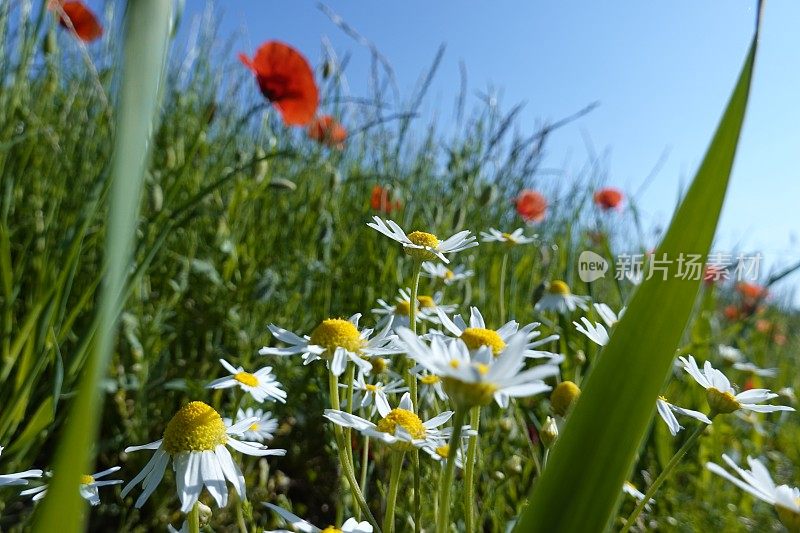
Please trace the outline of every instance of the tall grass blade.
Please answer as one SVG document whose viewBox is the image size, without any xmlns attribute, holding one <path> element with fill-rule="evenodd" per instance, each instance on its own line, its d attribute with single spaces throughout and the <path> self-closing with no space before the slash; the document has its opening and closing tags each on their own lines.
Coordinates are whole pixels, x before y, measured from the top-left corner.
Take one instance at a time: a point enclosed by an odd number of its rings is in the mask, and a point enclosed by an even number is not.
<svg viewBox="0 0 800 533">
<path fill-rule="evenodd" d="M 99 387 L 113 349 L 120 300 L 129 270 L 141 188 L 157 110 L 171 25 L 170 16 L 171 2 L 162 0 L 138 0 L 127 4 L 124 67 L 118 116 L 118 128 L 111 168 L 112 180 L 106 248 L 106 275 L 99 308 L 99 325 L 93 354 L 88 360 L 59 445 L 54 466 L 55 476 L 46 498 L 35 516 L 34 531 L 71 533 L 83 530 L 85 505 L 78 493 L 80 476 L 89 472 L 102 399 Z"/>
<path fill-rule="evenodd" d="M 533 488 L 527 508 L 523 512 L 514 531 L 520 532 L 596 532 L 605 530 L 620 498 L 621 488 L 633 465 L 638 447 L 653 415 L 656 399 L 671 368 L 674 356 L 698 293 L 700 280 L 685 280 L 675 277 L 674 265 L 679 254 L 701 254 L 705 259 L 710 248 L 725 195 L 747 104 L 758 39 L 758 26 L 733 93 L 709 148 L 689 190 L 677 211 L 655 257 L 662 258 L 664 253 L 672 261 L 666 281 L 657 274 L 643 283 L 633 297 L 628 309 L 587 380 L 579 401 L 570 416 L 542 476 Z"/>
</svg>

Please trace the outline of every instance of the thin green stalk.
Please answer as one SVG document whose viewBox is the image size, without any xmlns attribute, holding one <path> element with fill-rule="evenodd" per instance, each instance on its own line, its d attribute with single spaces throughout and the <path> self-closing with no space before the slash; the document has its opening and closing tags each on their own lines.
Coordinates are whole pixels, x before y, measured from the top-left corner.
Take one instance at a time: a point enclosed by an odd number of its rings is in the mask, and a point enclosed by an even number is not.
<svg viewBox="0 0 800 533">
<path fill-rule="evenodd" d="M 405 451 L 392 452 L 389 488 L 387 496 L 387 505 L 383 524 L 383 528 L 386 533 L 394 533 L 394 520 L 397 496 L 399 487 L 399 483 Z"/>
<path fill-rule="evenodd" d="M 347 452 L 345 451 L 344 434 L 340 425 L 334 424 L 334 432 L 339 459 L 352 492 L 353 496 L 361 510 L 376 532 L 380 533 L 381 529 L 377 521 L 371 512 L 367 503 L 362 494 L 355 476 L 354 469 L 347 456 Z M 338 378 L 331 372 L 329 372 L 329 391 L 332 410 L 340 410 L 340 405 L 338 389 Z"/>
<path fill-rule="evenodd" d="M 414 529 L 415 533 L 419 533 L 420 529 L 421 515 L 421 475 L 419 459 L 419 450 L 415 448 L 411 451 L 412 459 L 414 493 Z M 417 333 L 417 326 L 416 321 L 418 301 L 418 288 L 421 271 L 421 262 L 418 260 L 414 260 L 412 268 L 412 278 L 409 308 L 410 327 L 415 334 Z M 407 381 L 412 402 L 415 412 L 419 410 L 418 401 L 418 393 L 417 380 L 409 368 L 407 375 Z"/>
<path fill-rule="evenodd" d="M 630 529 L 646 505 L 652 498 L 663 483 L 682 459 L 703 433 L 707 426 L 701 423 L 690 436 L 677 452 L 675 453 L 666 466 L 649 488 L 644 496 L 629 516 L 621 533 L 627 533 Z M 713 413 L 708 418 L 713 418 Z"/>
<path fill-rule="evenodd" d="M 449 529 L 450 525 L 449 521 L 450 505 L 450 492 L 452 487 L 455 468 L 455 461 L 460 442 L 462 430 L 467 414 L 467 410 L 460 406 L 456 408 L 453 418 L 453 430 L 449 444 L 449 451 L 447 460 L 443 474 L 440 481 L 440 486 L 437 521 L 436 528 L 437 533 L 446 533 Z"/>
<path fill-rule="evenodd" d="M 465 532 L 470 533 L 474 530 L 474 509 L 475 489 L 474 484 L 475 468 L 478 440 L 478 434 L 469 437 L 464 479 L 465 489 L 464 507 L 465 513 Z M 481 409 L 481 406 L 474 406 L 470 412 L 470 428 L 476 432 L 479 430 Z"/>
<path fill-rule="evenodd" d="M 500 323 L 504 324 L 506 321 L 505 293 L 507 272 L 507 267 L 509 251 L 505 250 L 503 254 L 501 267 L 500 282 L 499 307 L 500 309 Z"/>
<path fill-rule="evenodd" d="M 361 463 L 361 467 L 360 486 L 365 497 L 366 496 L 367 490 L 367 478 L 369 462 L 369 454 L 370 438 L 365 436 L 362 452 Z"/>
<path fill-rule="evenodd" d="M 352 414 L 353 410 L 354 375 L 355 371 L 355 365 L 349 363 L 346 377 L 347 393 L 347 412 Z M 350 467 L 355 472 L 352 445 L 352 432 L 350 428 L 346 428 L 344 431 L 345 443 L 345 449 Z M 360 507 L 357 507 L 355 511 L 355 518 L 360 521 L 361 518 L 361 512 Z"/>
<path fill-rule="evenodd" d="M 195 503 L 187 517 L 187 521 L 189 530 L 189 533 L 200 533 L 200 528 L 199 505 L 199 501 Z"/>
</svg>

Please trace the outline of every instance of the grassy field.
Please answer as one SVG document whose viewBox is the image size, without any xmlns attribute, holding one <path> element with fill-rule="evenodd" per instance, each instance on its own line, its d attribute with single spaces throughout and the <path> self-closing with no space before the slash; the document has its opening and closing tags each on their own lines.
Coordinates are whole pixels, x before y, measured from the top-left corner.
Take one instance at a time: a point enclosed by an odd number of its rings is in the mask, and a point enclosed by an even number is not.
<svg viewBox="0 0 800 533">
<path fill-rule="evenodd" d="M 471 109 L 461 101 L 458 134 L 417 117 L 425 98 L 426 76 L 416 92 L 395 102 L 378 88 L 357 99 L 344 90 L 345 67 L 333 54 L 311 59 L 320 94 L 320 111 L 338 117 L 349 133 L 341 149 L 310 140 L 304 128 L 287 127 L 221 37 L 208 29 L 189 46 L 172 42 L 141 198 L 128 198 L 138 208 L 134 251 L 108 373 L 101 385 L 103 400 L 94 472 L 121 465 L 113 478 L 130 481 L 150 459 L 150 452 L 124 453 L 124 448 L 157 440 L 181 405 L 199 399 L 229 418 L 241 407 L 260 407 L 253 397 L 205 386 L 225 374 L 220 357 L 252 371 L 268 365 L 289 395 L 287 401 L 262 404 L 279 423 L 269 447 L 288 451 L 283 457 L 235 456 L 246 477 L 247 499 L 219 509 L 206 494 L 201 499 L 213 509 L 206 531 L 259 531 L 284 525 L 262 502 L 278 504 L 324 529 L 358 512 L 339 459 L 343 449 L 323 411 L 329 407 L 329 372 L 324 364 L 302 365 L 299 357 L 261 356 L 259 348 L 280 345 L 267 329 L 271 323 L 307 335 L 323 320 L 363 313 L 362 324 L 374 325 L 378 298 L 393 303 L 398 290 L 411 286 L 414 265 L 400 245 L 366 226 L 374 215 L 395 220 L 402 228 L 449 236 L 461 230 L 510 232 L 521 226 L 535 242 L 513 246 L 487 242 L 448 257 L 475 273 L 470 279 L 450 284 L 422 276 L 418 294 L 440 296 L 466 317 L 475 305 L 494 329 L 512 318 L 523 325 L 536 321 L 543 336 L 560 336 L 543 348 L 564 355 L 559 377 L 546 380 L 550 387 L 568 379 L 580 387 L 604 351 L 572 325 L 582 316 L 601 321 L 594 309 L 564 314 L 533 309 L 555 280 L 564 280 L 573 292 L 617 311 L 629 302 L 637 286 L 629 280 L 580 281 L 576 268 L 579 252 L 589 249 L 612 261 L 618 254 L 650 252 L 661 236 L 641 224 L 635 204 L 604 211 L 592 197 L 609 179 L 600 161 L 587 161 L 577 177 L 541 168 L 549 137 L 560 122 L 530 132 L 516 122 L 518 109 L 480 103 Z M 0 474 L 35 468 L 50 470 L 84 371 L 97 341 L 108 219 L 116 205 L 109 201 L 121 84 L 122 10 L 109 8 L 100 15 L 107 33 L 89 46 L 79 41 L 39 3 L 25 0 L 0 4 L 0 446 Z M 776 481 L 795 486 L 800 478 L 800 427 L 796 413 L 736 413 L 717 416 L 636 521 L 633 531 L 781 531 L 783 526 L 772 506 L 759 502 L 703 466 L 728 454 L 741 465 L 747 455 L 762 458 Z M 764 387 L 782 393 L 772 404 L 794 405 L 798 376 L 798 316 L 772 296 L 751 298 L 727 281 L 703 284 L 677 353 L 715 364 L 741 389 Z M 555 412 L 548 393 L 513 400 L 509 409 L 490 403 L 481 410 L 474 474 L 475 531 L 504 531 L 520 513 L 547 460 L 540 427 Z M 119 485 L 100 489 L 101 505 L 89 509 L 88 522 L 91 531 L 145 531 L 183 523 L 170 468 L 164 480 L 140 510 L 133 507 L 140 489 L 122 499 Z M 387 506 L 393 449 L 373 440 L 365 454 L 363 436 L 345 431 L 367 503 L 380 520 Z M 699 424 L 690 418 L 678 418 L 687 429 L 674 436 L 657 416 L 643 438 L 630 479 L 643 493 Z M 38 507 L 15 487 L 0 487 L 0 531 L 28 531 Z M 425 453 L 418 453 L 422 527 L 432 532 L 442 467 Z M 661 391 L 674 404 L 708 413 L 705 390 L 677 365 Z M 406 453 L 395 524 L 398 531 L 414 531 L 414 454 Z M 537 190 L 549 200 L 544 221 L 526 224 L 513 203 L 523 189 Z M 465 473 L 457 470 L 450 515 L 457 531 L 465 531 Z M 736 347 L 756 367 L 778 369 L 769 377 L 734 368 L 720 345 Z M 637 502 L 619 491 L 620 504 L 609 527 L 618 531 Z M 376 185 L 386 190 L 392 209 L 373 203 Z M 638 340 L 643 350 L 658 341 L 642 330 Z M 402 380 L 405 358 L 395 355 L 392 368 Z M 433 401 L 420 409 L 422 421 L 438 412 Z M 601 430 L 622 440 L 635 439 L 607 426 Z M 388 87 L 386 73 L 378 75 L 373 87 Z M 582 479 L 563 479 L 564 486 L 579 485 Z M 627 409 L 611 401 L 608 410 Z M 392 380 L 391 374 L 367 379 Z"/>
</svg>

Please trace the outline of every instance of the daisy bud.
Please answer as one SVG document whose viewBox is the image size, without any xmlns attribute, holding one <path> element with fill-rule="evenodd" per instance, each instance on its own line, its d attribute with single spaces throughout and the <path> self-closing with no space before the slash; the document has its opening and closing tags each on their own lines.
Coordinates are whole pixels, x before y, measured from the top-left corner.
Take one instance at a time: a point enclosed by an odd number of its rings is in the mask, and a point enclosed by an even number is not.
<svg viewBox="0 0 800 533">
<path fill-rule="evenodd" d="M 548 416 L 541 430 L 540 435 L 542 443 L 544 444 L 547 449 L 551 448 L 558 438 L 559 434 L 558 428 L 556 423 L 553 418 Z"/>
<path fill-rule="evenodd" d="M 550 401 L 553 412 L 563 417 L 569 412 L 575 402 L 579 397 L 581 392 L 578 386 L 572 381 L 563 381 L 554 389 L 550 397 Z"/>
<path fill-rule="evenodd" d="M 199 514 L 201 527 L 207 525 L 213 515 L 211 508 L 198 500 Z"/>
</svg>

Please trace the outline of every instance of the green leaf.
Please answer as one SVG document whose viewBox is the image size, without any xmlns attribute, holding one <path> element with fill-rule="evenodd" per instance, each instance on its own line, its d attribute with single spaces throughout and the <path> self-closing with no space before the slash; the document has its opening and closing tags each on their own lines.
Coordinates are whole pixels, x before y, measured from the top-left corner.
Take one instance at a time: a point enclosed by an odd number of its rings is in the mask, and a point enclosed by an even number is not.
<svg viewBox="0 0 800 533">
<path fill-rule="evenodd" d="M 657 275 L 645 281 L 635 293 L 625 314 L 586 382 L 579 401 L 570 416 L 550 456 L 546 469 L 532 490 L 528 505 L 521 515 L 515 530 L 521 532 L 597 532 L 605 529 L 616 511 L 623 483 L 632 469 L 638 448 L 654 412 L 656 399 L 672 367 L 674 355 L 698 294 L 700 280 L 684 280 L 675 277 L 675 263 L 680 254 L 701 254 L 705 259 L 710 248 L 723 202 L 747 104 L 758 38 L 757 28 L 738 81 L 706 155 L 655 256 L 662 259 L 664 253 L 672 261 L 666 281 Z"/>
<path fill-rule="evenodd" d="M 151 138 L 158 109 L 171 22 L 170 15 L 172 2 L 160 0 L 138 0 L 127 4 L 123 78 L 121 86 L 114 154 L 111 163 L 112 180 L 105 256 L 106 270 L 97 318 L 98 328 L 93 351 L 84 368 L 77 395 L 72 402 L 62 438 L 59 443 L 53 469 L 55 475 L 44 501 L 35 514 L 33 531 L 74 533 L 84 529 L 86 504 L 79 495 L 80 478 L 91 471 L 93 449 L 96 439 L 99 414 L 103 399 L 100 388 L 113 349 L 121 303 L 130 266 L 141 190 Z"/>
</svg>

